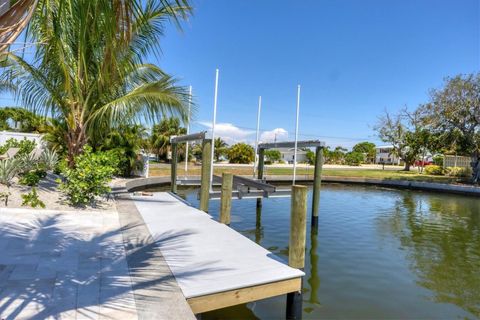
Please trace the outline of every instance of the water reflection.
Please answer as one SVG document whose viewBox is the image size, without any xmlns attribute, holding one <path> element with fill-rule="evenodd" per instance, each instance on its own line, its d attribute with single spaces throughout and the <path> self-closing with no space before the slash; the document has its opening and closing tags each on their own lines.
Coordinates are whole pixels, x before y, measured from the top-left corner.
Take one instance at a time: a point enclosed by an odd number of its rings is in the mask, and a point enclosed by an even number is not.
<svg viewBox="0 0 480 320">
<path fill-rule="evenodd" d="M 310 286 L 310 290 L 307 302 L 314 305 L 320 305 L 319 296 L 318 289 L 319 291 L 320 285 L 319 267 L 318 264 L 319 260 L 318 249 L 318 230 L 314 228 L 311 229 L 310 238 L 309 258 L 310 262 L 310 273 L 308 277 L 307 282 Z M 305 309 L 306 313 L 307 312 L 311 311 L 311 307 Z"/>
<path fill-rule="evenodd" d="M 461 202 L 457 197 L 446 195 L 418 196 L 413 193 L 409 192 L 402 195 L 395 204 L 395 213 L 389 216 L 382 216 L 390 221 L 384 225 L 390 226 L 390 232 L 400 240 L 401 246 L 407 250 L 407 257 L 410 261 L 410 267 L 417 277 L 417 284 L 432 291 L 431 299 L 436 302 L 455 304 L 476 316 L 480 316 L 480 226 L 479 201 L 472 198 L 465 198 Z"/>
</svg>

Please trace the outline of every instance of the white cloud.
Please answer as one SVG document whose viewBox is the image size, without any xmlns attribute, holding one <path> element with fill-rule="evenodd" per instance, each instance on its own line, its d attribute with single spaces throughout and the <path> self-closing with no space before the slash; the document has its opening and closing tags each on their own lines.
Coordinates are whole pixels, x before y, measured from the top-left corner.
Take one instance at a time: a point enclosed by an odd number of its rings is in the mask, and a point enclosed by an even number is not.
<svg viewBox="0 0 480 320">
<path fill-rule="evenodd" d="M 281 128 L 276 128 L 274 129 L 269 131 L 265 131 L 261 133 L 260 140 L 262 142 L 264 142 L 285 141 L 288 137 L 288 133 L 285 129 Z"/>
<path fill-rule="evenodd" d="M 233 144 L 239 142 L 247 142 L 247 138 L 255 133 L 255 131 L 240 128 L 230 123 L 216 123 L 215 128 L 215 136 L 220 137 L 224 140 L 229 144 Z M 199 122 L 199 124 L 203 125 L 211 130 L 212 126 L 212 122 Z"/>
</svg>

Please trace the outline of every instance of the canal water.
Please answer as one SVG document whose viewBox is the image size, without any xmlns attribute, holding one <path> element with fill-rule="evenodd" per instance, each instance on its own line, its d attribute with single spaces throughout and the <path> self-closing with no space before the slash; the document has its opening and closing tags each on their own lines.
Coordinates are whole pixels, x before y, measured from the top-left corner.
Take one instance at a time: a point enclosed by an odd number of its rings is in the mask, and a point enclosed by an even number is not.
<svg viewBox="0 0 480 320">
<path fill-rule="evenodd" d="M 311 233 L 308 220 L 307 250 L 303 294 L 303 319 L 480 319 L 480 200 L 464 196 L 366 186 L 352 186 L 340 184 L 323 184 L 321 195 L 318 234 Z M 284 259 L 288 257 L 290 198 L 262 199 L 263 207 L 256 209 L 256 199 L 233 200 L 231 227 Z M 203 314 L 202 319 L 283 319 L 285 310 L 285 297 L 278 297 Z M 180 192 L 189 202 L 198 207 L 197 190 L 187 189 Z M 220 201 L 210 201 L 210 214 L 218 218 Z M 310 211 L 311 191 L 308 198 Z"/>
</svg>

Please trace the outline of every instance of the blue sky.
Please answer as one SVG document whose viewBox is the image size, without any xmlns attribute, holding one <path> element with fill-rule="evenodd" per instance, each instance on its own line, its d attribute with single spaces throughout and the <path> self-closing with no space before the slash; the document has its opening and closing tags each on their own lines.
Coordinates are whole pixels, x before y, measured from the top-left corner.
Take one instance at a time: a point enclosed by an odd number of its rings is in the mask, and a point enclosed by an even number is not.
<svg viewBox="0 0 480 320">
<path fill-rule="evenodd" d="M 203 124 L 211 122 L 212 116 L 215 68 L 220 68 L 217 123 L 221 123 L 220 132 L 231 141 L 254 141 L 258 95 L 263 98 L 261 128 L 265 139 L 271 139 L 273 129 L 285 130 L 292 140 L 295 126 L 296 85 L 301 83 L 300 139 L 322 138 L 331 146 L 340 144 L 349 147 L 363 139 L 378 141 L 372 129 L 378 116 L 386 109 L 393 111 L 405 106 L 413 108 L 428 99 L 428 89 L 441 87 L 444 77 L 464 73 L 478 72 L 480 68 L 480 0 L 327 0 L 284 1 L 264 0 L 194 0 L 195 13 L 180 33 L 174 26 L 168 28 L 162 43 L 163 55 L 158 62 L 165 70 L 179 78 L 183 85 L 192 85 L 198 110 L 192 130 L 204 129 Z M 279 133 L 279 139 L 288 137 Z"/>
<path fill-rule="evenodd" d="M 217 123 L 217 132 L 230 143 L 241 141 L 253 142 L 255 138 L 257 104 L 259 94 L 263 98 L 261 127 L 264 141 L 272 140 L 276 133 L 278 140 L 294 139 L 296 90 L 298 84 L 302 85 L 300 120 L 300 139 L 324 139 L 328 145 L 350 147 L 359 141 L 368 140 L 381 144 L 372 128 L 377 118 L 386 109 L 394 111 L 406 106 L 412 108 L 428 100 L 428 89 L 442 86 L 444 77 L 480 71 L 480 0 L 216 0 L 193 0 L 194 16 L 185 23 L 181 32 L 173 25 L 168 27 L 161 44 L 163 56 L 150 59 L 178 78 L 181 85 L 192 85 L 197 109 L 191 131 L 204 130 L 212 119 L 215 69 L 220 68 Z M 0 105 L 13 105 L 10 96 L 3 94 L 0 98 Z"/>
</svg>

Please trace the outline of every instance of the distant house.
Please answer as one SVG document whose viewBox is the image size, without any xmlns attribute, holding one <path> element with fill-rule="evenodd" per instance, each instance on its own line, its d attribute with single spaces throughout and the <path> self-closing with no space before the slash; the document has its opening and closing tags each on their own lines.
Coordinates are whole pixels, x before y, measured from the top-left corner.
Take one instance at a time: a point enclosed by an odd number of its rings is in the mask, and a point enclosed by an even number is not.
<svg viewBox="0 0 480 320">
<path fill-rule="evenodd" d="M 282 160 L 288 163 L 293 163 L 294 159 L 294 154 L 295 148 L 277 148 L 276 150 L 280 151 Z M 297 149 L 297 163 L 306 162 L 307 160 L 306 154 L 307 152 L 303 150 Z"/>
<path fill-rule="evenodd" d="M 399 165 L 401 161 L 402 160 L 398 157 L 392 154 L 393 150 L 393 146 L 380 146 L 376 147 L 376 154 L 375 163 L 380 164 L 385 163 L 383 164 Z"/>
</svg>

